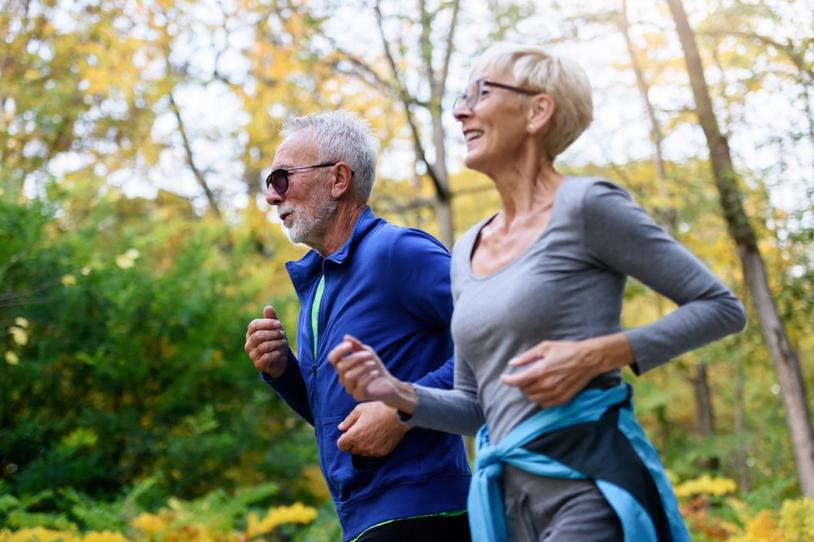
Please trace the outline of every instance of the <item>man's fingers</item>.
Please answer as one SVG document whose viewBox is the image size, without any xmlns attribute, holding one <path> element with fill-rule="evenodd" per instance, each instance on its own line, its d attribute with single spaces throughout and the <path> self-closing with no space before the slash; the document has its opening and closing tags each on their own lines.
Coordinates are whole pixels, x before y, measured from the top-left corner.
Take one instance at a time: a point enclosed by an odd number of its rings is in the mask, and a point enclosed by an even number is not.
<svg viewBox="0 0 814 542">
<path fill-rule="evenodd" d="M 267 305 L 266 307 L 265 305 L 263 312 L 265 320 L 266 319 L 278 319 L 277 313 L 273 307 L 269 305 Z"/>
<path fill-rule="evenodd" d="M 352 452 L 352 437 L 347 433 L 343 433 L 339 438 L 336 443 L 339 450 L 346 452 Z"/>
<path fill-rule="evenodd" d="M 354 408 L 338 426 L 339 430 L 344 432 L 348 430 L 357 421 L 359 417 L 358 407 Z"/>
<path fill-rule="evenodd" d="M 259 330 L 283 329 L 283 325 L 279 320 L 275 319 L 255 319 L 250 322 L 248 329 L 248 335 L 250 336 L 254 333 Z"/>
<path fill-rule="evenodd" d="M 250 340 L 253 344 L 258 345 L 264 342 L 271 341 L 282 340 L 287 339 L 287 335 L 283 329 L 272 329 L 268 330 L 259 330 L 252 334 Z"/>
<path fill-rule="evenodd" d="M 282 353 L 287 347 L 287 341 L 284 339 L 279 339 L 275 340 L 265 341 L 259 344 L 254 347 L 253 351 L 258 357 L 266 353 L 278 351 Z"/>
<path fill-rule="evenodd" d="M 259 353 L 253 352 L 251 359 L 253 360 L 255 367 L 259 370 L 267 372 L 276 365 L 284 361 L 286 357 L 282 351 L 277 350 L 265 353 Z"/>
</svg>

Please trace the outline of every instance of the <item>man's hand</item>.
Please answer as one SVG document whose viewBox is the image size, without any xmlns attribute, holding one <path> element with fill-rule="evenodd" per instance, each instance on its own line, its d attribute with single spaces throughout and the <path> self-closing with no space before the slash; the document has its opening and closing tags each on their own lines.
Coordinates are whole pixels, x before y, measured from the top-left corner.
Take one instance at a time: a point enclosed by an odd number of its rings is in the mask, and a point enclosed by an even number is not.
<svg viewBox="0 0 814 542">
<path fill-rule="evenodd" d="M 379 402 L 359 403 L 338 426 L 343 435 L 337 440 L 337 446 L 340 450 L 368 457 L 382 457 L 391 453 L 400 442 L 411 426 L 401 423 L 395 410 Z"/>
<path fill-rule="evenodd" d="M 265 306 L 264 311 L 264 318 L 252 320 L 248 327 L 244 348 L 253 362 L 256 369 L 265 373 L 272 378 L 276 378 L 282 375 L 288 364 L 288 345 L 286 333 L 272 306 Z"/>
</svg>

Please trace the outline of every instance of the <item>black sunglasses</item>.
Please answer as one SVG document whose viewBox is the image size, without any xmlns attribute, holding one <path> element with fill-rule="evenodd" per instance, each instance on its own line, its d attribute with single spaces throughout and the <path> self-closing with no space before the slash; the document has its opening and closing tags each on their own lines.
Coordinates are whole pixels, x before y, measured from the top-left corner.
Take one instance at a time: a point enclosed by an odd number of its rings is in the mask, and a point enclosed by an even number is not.
<svg viewBox="0 0 814 542">
<path fill-rule="evenodd" d="M 332 167 L 338 163 L 321 163 L 321 164 L 289 168 L 279 168 L 272 170 L 265 180 L 265 186 L 267 191 L 271 186 L 280 195 L 284 195 L 289 186 L 289 173 L 302 170 L 317 168 Z"/>
<path fill-rule="evenodd" d="M 453 106 L 453 111 L 457 111 L 461 107 L 471 110 L 477 105 L 485 93 L 485 87 L 489 86 L 499 88 L 526 95 L 535 95 L 543 93 L 543 91 L 533 90 L 481 79 L 477 79 L 470 83 L 465 93 L 456 97 Z"/>
</svg>

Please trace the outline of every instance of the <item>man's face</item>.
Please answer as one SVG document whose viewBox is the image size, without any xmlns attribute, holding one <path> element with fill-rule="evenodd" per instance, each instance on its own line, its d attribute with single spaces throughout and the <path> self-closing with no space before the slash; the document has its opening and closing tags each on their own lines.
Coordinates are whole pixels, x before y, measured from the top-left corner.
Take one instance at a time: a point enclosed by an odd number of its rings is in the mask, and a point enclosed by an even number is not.
<svg viewBox="0 0 814 542">
<path fill-rule="evenodd" d="M 295 243 L 303 243 L 310 246 L 320 245 L 330 227 L 338 204 L 330 195 L 332 170 L 328 168 L 316 168 L 289 172 L 289 188 L 282 196 L 271 187 L 267 188 L 266 199 L 270 205 L 276 206 L 277 213 L 291 241 Z M 319 159 L 312 129 L 303 129 L 292 134 L 283 141 L 276 152 L 272 168 L 294 168 L 317 164 Z"/>
</svg>

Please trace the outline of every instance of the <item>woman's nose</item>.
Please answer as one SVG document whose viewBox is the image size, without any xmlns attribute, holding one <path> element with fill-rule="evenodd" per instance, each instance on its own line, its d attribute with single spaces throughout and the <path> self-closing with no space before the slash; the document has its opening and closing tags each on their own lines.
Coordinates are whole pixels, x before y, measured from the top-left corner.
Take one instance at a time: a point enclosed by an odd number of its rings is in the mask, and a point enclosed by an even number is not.
<svg viewBox="0 0 814 542">
<path fill-rule="evenodd" d="M 454 118 L 459 121 L 461 121 L 472 113 L 471 108 L 467 107 L 465 103 L 460 103 L 455 106 L 452 113 Z"/>
</svg>

